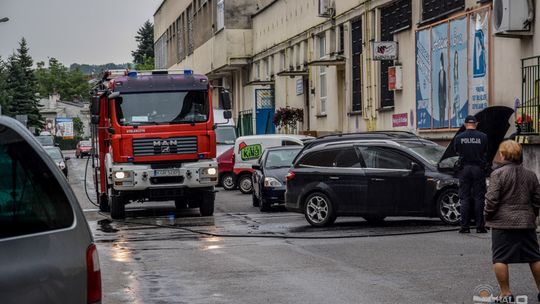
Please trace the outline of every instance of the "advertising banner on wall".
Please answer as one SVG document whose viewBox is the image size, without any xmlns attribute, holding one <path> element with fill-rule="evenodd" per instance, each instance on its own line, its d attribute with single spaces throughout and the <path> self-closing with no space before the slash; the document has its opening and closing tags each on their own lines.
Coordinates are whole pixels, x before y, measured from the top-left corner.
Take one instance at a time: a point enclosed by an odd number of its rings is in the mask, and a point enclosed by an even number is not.
<svg viewBox="0 0 540 304">
<path fill-rule="evenodd" d="M 436 128 L 448 127 L 448 63 L 448 23 L 444 23 L 432 28 L 431 46 L 432 56 L 432 97 L 433 119 L 433 127 Z"/>
<path fill-rule="evenodd" d="M 56 131 L 55 136 L 60 137 L 67 139 L 73 138 L 74 136 L 73 120 L 70 118 L 56 118 Z"/>
<path fill-rule="evenodd" d="M 463 123 L 465 118 L 468 114 L 468 73 L 467 66 L 468 62 L 467 57 L 468 38 L 467 29 L 467 18 L 464 17 L 450 22 L 450 71 L 449 75 L 450 85 L 450 107 L 451 127 L 455 128 L 460 127 Z"/>
<path fill-rule="evenodd" d="M 422 129 L 427 129 L 431 128 L 432 115 L 431 100 L 431 63 L 430 50 L 431 46 L 430 37 L 430 29 L 416 32 L 416 104 L 417 128 Z"/>
<path fill-rule="evenodd" d="M 489 33 L 488 29 L 489 23 L 489 10 L 485 10 L 479 12 L 473 13 L 470 18 L 470 38 L 469 49 L 470 55 L 469 96 L 471 105 L 470 108 L 470 113 L 475 114 L 488 106 L 488 69 Z"/>
</svg>

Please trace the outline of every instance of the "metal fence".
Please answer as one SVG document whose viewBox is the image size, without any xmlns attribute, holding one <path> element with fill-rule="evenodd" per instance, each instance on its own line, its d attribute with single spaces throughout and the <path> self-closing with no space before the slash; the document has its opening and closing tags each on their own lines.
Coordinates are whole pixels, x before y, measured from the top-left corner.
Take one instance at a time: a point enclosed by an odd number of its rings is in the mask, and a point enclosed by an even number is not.
<svg viewBox="0 0 540 304">
<path fill-rule="evenodd" d="M 540 56 L 531 57 L 522 59 L 522 98 L 520 103 L 515 105 L 517 106 L 516 113 L 516 125 L 518 134 L 539 134 L 540 104 L 539 100 L 540 66 Z"/>
<path fill-rule="evenodd" d="M 253 135 L 253 111 L 251 110 L 247 110 L 243 111 L 239 111 L 239 121 L 237 127 L 237 132 L 239 136 Z"/>
</svg>

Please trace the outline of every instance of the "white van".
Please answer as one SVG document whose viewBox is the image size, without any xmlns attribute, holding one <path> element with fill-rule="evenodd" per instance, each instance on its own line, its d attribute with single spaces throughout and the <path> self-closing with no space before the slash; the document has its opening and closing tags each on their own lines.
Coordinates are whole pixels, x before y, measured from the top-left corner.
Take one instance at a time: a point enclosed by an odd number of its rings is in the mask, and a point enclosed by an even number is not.
<svg viewBox="0 0 540 304">
<path fill-rule="evenodd" d="M 273 135 L 257 135 L 240 137 L 236 140 L 234 150 L 234 167 L 233 171 L 236 178 L 236 183 L 241 192 L 245 194 L 251 193 L 252 189 L 252 165 L 255 164 L 264 151 L 266 149 L 271 147 L 288 146 L 302 146 L 306 140 L 313 139 L 313 137 L 301 135 L 277 134 Z"/>
<path fill-rule="evenodd" d="M 232 118 L 228 120 L 224 119 L 223 112 L 226 110 L 218 109 L 214 109 L 214 122 L 216 125 L 215 133 L 216 131 L 216 157 L 218 157 L 224 152 L 233 146 L 237 137 L 236 130 L 236 126 L 234 121 Z"/>
</svg>

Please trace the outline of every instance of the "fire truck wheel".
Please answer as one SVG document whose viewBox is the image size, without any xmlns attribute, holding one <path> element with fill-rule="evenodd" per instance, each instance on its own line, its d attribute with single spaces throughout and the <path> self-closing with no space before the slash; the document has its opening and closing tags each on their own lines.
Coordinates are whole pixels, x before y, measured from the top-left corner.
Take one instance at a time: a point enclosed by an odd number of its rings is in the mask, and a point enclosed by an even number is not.
<svg viewBox="0 0 540 304">
<path fill-rule="evenodd" d="M 102 212 L 108 212 L 110 211 L 109 204 L 107 199 L 107 195 L 105 194 L 101 194 L 99 198 L 99 210 Z"/>
<path fill-rule="evenodd" d="M 113 194 L 110 198 L 110 214 L 112 219 L 124 219 L 125 217 L 125 206 L 123 200 L 117 195 Z"/>
<path fill-rule="evenodd" d="M 212 216 L 214 212 L 214 208 L 215 194 L 214 192 L 206 192 L 202 194 L 202 199 L 199 208 L 201 217 L 202 216 Z"/>
</svg>

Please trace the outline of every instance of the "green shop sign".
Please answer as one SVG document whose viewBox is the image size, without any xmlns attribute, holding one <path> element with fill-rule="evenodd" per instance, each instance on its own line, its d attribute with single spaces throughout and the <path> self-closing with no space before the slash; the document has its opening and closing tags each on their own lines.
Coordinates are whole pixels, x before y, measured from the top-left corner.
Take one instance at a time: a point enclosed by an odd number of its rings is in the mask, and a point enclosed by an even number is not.
<svg viewBox="0 0 540 304">
<path fill-rule="evenodd" d="M 252 145 L 248 145 L 243 147 L 240 152 L 242 160 L 258 159 L 261 156 L 262 152 L 262 148 L 260 144 L 256 144 Z"/>
</svg>

